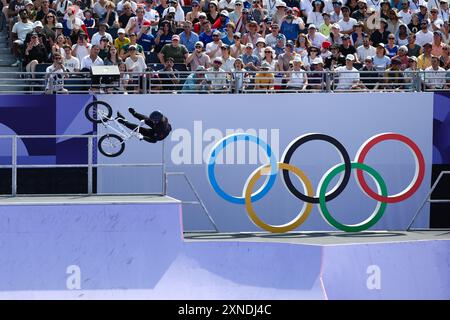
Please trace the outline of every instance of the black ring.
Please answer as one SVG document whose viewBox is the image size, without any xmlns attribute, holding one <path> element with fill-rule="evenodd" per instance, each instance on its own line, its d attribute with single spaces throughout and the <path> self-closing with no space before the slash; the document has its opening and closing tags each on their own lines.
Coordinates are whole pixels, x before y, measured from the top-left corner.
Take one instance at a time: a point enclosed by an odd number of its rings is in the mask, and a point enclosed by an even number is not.
<svg viewBox="0 0 450 320">
<path fill-rule="evenodd" d="M 303 144 L 309 141 L 316 140 L 321 140 L 331 144 L 341 153 L 345 165 L 344 176 L 340 185 L 333 192 L 326 196 L 326 201 L 329 201 L 337 197 L 345 188 L 349 181 L 351 173 L 351 161 L 347 151 L 343 145 L 339 141 L 332 137 L 324 134 L 316 133 L 312 133 L 298 138 L 292 143 L 288 147 L 281 162 L 287 163 L 288 165 L 294 152 Z M 283 178 L 287 188 L 297 198 L 305 202 L 312 203 L 319 203 L 319 197 L 312 197 L 305 195 L 294 186 L 290 178 L 289 171 L 287 170 L 283 170 Z"/>
</svg>

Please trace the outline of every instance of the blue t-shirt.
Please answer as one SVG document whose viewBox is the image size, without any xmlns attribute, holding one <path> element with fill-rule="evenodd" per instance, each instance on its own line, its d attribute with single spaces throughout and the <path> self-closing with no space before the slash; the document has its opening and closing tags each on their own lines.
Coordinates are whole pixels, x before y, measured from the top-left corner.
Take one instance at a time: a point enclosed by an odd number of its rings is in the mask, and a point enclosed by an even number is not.
<svg viewBox="0 0 450 320">
<path fill-rule="evenodd" d="M 95 22 L 94 18 L 89 18 L 91 19 L 84 19 L 83 21 L 85 25 L 87 28 L 91 28 L 93 27 Z"/>
<path fill-rule="evenodd" d="M 398 49 L 399 47 L 396 45 L 395 45 L 391 48 L 390 48 L 387 46 L 385 47 L 388 53 L 387 56 L 390 58 L 395 57 L 393 56 L 397 55 Z"/>
<path fill-rule="evenodd" d="M 151 51 L 152 47 L 155 46 L 154 36 L 150 34 L 143 34 L 137 42 L 139 44 L 142 46 L 144 51 L 146 52 Z"/>
<path fill-rule="evenodd" d="M 191 36 L 190 34 L 189 40 L 186 36 L 185 32 L 183 31 L 180 35 L 180 43 L 184 45 L 185 45 L 189 52 L 193 52 L 195 49 L 195 44 L 198 40 L 199 42 L 199 36 L 195 33 L 191 31 Z"/>
<path fill-rule="evenodd" d="M 385 56 L 384 56 L 381 58 L 375 55 L 373 58 L 373 63 L 374 67 L 378 70 L 386 70 L 391 63 L 391 59 L 389 57 Z"/>
<path fill-rule="evenodd" d="M 202 32 L 199 36 L 199 40 L 203 42 L 203 43 L 206 48 L 206 44 L 207 44 L 213 41 L 212 35 L 213 33 L 212 30 L 210 35 L 208 35 L 204 32 Z"/>
<path fill-rule="evenodd" d="M 222 43 L 223 43 L 229 46 L 233 45 L 235 43 L 234 38 L 231 40 L 227 37 L 229 36 L 226 36 L 221 39 Z"/>
<path fill-rule="evenodd" d="M 284 34 L 287 40 L 292 40 L 294 41 L 297 37 L 300 31 L 300 28 L 298 24 L 290 23 L 283 21 L 280 28 L 281 33 Z"/>
</svg>

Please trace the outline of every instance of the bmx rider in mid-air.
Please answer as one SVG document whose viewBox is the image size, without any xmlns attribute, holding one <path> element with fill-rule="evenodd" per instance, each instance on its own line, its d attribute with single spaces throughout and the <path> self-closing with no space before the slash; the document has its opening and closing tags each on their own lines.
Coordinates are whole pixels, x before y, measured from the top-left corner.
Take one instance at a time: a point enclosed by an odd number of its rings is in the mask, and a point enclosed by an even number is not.
<svg viewBox="0 0 450 320">
<path fill-rule="evenodd" d="M 172 129 L 169 123 L 167 118 L 159 111 L 153 111 L 148 117 L 136 112 L 132 107 L 127 110 L 136 118 L 141 121 L 144 120 L 144 123 L 151 128 L 140 127 L 138 132 L 143 135 L 144 140 L 150 143 L 155 143 L 163 140 L 168 136 Z M 128 122 L 123 115 L 119 112 L 117 112 L 117 121 L 125 126 L 131 130 L 134 130 L 140 126 L 139 125 Z"/>
</svg>

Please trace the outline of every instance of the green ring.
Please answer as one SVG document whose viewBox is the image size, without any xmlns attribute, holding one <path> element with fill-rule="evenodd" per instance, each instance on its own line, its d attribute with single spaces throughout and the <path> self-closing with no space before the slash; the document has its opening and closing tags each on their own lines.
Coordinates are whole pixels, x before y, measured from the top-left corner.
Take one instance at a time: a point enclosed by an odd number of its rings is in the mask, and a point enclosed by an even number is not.
<svg viewBox="0 0 450 320">
<path fill-rule="evenodd" d="M 319 188 L 319 208 L 323 216 L 328 223 L 338 229 L 347 232 L 358 232 L 363 231 L 371 227 L 377 223 L 383 215 L 387 205 L 385 202 L 381 202 L 379 210 L 373 214 L 373 217 L 358 224 L 350 225 L 342 224 L 332 217 L 326 206 L 326 201 L 325 197 L 327 188 L 331 181 L 336 175 L 345 170 L 345 165 L 342 164 L 329 171 Z M 353 169 L 359 169 L 365 171 L 373 177 L 380 188 L 382 196 L 387 196 L 387 187 L 381 175 L 374 169 L 362 163 L 352 162 L 350 167 Z"/>
</svg>

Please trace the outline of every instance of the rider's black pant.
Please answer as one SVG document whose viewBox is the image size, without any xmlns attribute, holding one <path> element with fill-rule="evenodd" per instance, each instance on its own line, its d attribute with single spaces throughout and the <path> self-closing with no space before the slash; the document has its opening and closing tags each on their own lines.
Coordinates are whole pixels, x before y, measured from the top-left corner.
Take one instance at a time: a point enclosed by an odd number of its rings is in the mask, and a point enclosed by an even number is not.
<svg viewBox="0 0 450 320">
<path fill-rule="evenodd" d="M 153 129 L 141 127 L 139 129 L 139 133 L 143 135 L 143 139 L 148 142 L 151 143 L 155 143 L 159 141 L 159 140 L 154 137 L 154 135 L 155 131 Z M 134 130 L 139 126 L 136 124 L 131 123 L 126 120 L 122 119 L 119 119 L 118 121 L 129 129 Z"/>
</svg>

